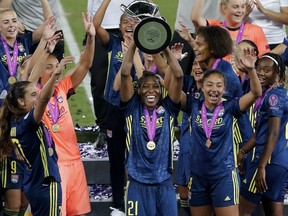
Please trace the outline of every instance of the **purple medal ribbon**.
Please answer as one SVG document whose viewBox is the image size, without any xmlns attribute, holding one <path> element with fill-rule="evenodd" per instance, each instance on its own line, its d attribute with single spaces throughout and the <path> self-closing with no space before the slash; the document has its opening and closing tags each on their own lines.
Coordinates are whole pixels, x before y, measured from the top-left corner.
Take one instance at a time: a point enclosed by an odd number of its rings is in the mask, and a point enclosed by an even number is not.
<svg viewBox="0 0 288 216">
<path fill-rule="evenodd" d="M 215 60 L 212 66 L 212 69 L 216 69 L 218 66 L 221 60 L 220 58 L 219 58 Z"/>
<path fill-rule="evenodd" d="M 241 22 L 241 26 L 240 26 L 236 40 L 237 45 L 242 39 L 244 30 L 245 24 L 244 22 Z M 224 20 L 223 25 L 223 27 L 227 29 L 228 29 L 226 22 Z"/>
<path fill-rule="evenodd" d="M 211 119 L 209 127 L 208 128 L 207 116 L 207 112 L 205 104 L 203 101 L 201 111 L 201 116 L 203 128 L 204 132 L 205 132 L 206 138 L 210 140 L 213 128 L 215 124 L 217 118 L 219 114 L 222 107 L 222 102 L 219 103 L 215 109 L 213 113 L 213 115 Z"/>
<path fill-rule="evenodd" d="M 54 108 L 49 100 L 48 104 L 49 110 L 51 115 L 52 123 L 55 124 L 58 122 L 59 116 L 59 111 L 57 98 L 54 92 L 54 100 L 55 108 Z"/>
<path fill-rule="evenodd" d="M 261 96 L 256 100 L 253 110 L 253 113 L 256 113 L 259 109 L 261 105 L 262 104 L 265 97 L 266 93 L 272 89 L 275 85 L 277 83 L 275 83 L 269 87 L 270 88 L 263 91 Z"/>
<path fill-rule="evenodd" d="M 48 105 L 52 121 L 53 124 L 56 124 L 58 122 L 59 116 L 59 111 L 57 98 L 55 94 L 54 92 L 54 99 L 55 109 L 53 106 L 50 101 L 49 99 Z M 42 89 L 42 85 L 39 83 L 37 84 L 40 89 Z"/>
<path fill-rule="evenodd" d="M 49 149 L 52 145 L 52 139 L 51 135 L 48 130 L 45 126 L 46 125 L 43 125 L 44 133 L 47 141 L 48 147 Z"/>
<path fill-rule="evenodd" d="M 145 106 L 144 108 L 144 112 L 146 124 L 147 129 L 147 133 L 149 140 L 149 141 L 153 141 L 155 137 L 156 129 L 156 118 L 157 120 L 156 108 L 154 108 L 152 116 L 152 118 L 151 120 L 150 115 L 148 110 Z"/>
<path fill-rule="evenodd" d="M 14 43 L 13 50 L 13 56 L 11 61 L 11 58 L 9 50 L 7 43 L 3 37 L 4 36 L 1 36 L 1 40 L 3 44 L 5 51 L 7 59 L 8 70 L 10 75 L 11 76 L 15 76 L 17 67 L 18 48 L 18 44 L 17 39 Z"/>
<path fill-rule="evenodd" d="M 154 63 L 149 71 L 152 72 L 156 72 L 157 68 L 155 64 Z M 145 65 L 144 64 L 144 68 L 147 69 Z"/>
</svg>

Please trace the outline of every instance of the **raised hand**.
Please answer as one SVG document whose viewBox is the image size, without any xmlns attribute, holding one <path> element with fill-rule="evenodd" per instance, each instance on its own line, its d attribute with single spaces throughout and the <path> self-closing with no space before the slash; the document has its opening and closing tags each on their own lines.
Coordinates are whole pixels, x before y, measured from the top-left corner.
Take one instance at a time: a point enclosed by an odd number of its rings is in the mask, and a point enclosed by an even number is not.
<svg viewBox="0 0 288 216">
<path fill-rule="evenodd" d="M 61 60 L 59 66 L 58 64 L 58 68 L 53 72 L 53 75 L 57 77 L 58 79 L 59 77 L 62 73 L 64 70 L 66 65 L 72 63 L 75 59 L 75 57 L 71 56 L 67 56 L 65 57 Z"/>
<path fill-rule="evenodd" d="M 95 26 L 94 28 L 93 22 L 93 18 L 89 16 L 88 15 L 87 11 L 86 13 L 82 12 L 82 20 L 85 30 L 88 35 L 88 36 L 93 37 L 95 37 L 96 33 Z"/>
<path fill-rule="evenodd" d="M 48 41 L 49 39 L 53 37 L 53 36 L 57 30 L 57 27 L 55 26 L 56 18 L 53 16 L 50 17 L 46 20 L 44 24 L 44 28 L 43 35 L 42 34 L 43 39 Z"/>
<path fill-rule="evenodd" d="M 253 0 L 253 1 L 257 8 L 261 13 L 264 13 L 265 9 L 262 4 L 259 0 Z"/>
<path fill-rule="evenodd" d="M 238 70 L 243 72 L 246 73 L 248 72 L 248 70 L 254 69 L 256 60 L 257 60 L 256 51 L 253 49 L 247 47 L 242 50 L 239 48 L 236 50 L 238 51 L 234 51 L 234 55 L 235 57 L 233 58 L 235 65 Z"/>
<path fill-rule="evenodd" d="M 48 40 L 47 44 L 47 48 L 50 54 L 51 53 L 54 51 L 55 47 L 58 42 L 58 41 L 62 40 L 62 34 L 63 33 L 59 32 L 55 34 Z"/>
<path fill-rule="evenodd" d="M 182 38 L 190 43 L 190 42 L 194 43 L 194 40 L 189 31 L 186 25 L 183 21 L 179 21 L 179 25 L 180 24 L 182 28 L 181 30 L 179 29 L 175 29 L 175 30 Z"/>
<path fill-rule="evenodd" d="M 172 46 L 171 47 L 171 51 L 177 60 L 178 61 L 180 61 L 188 55 L 188 52 L 182 53 L 184 45 L 183 43 L 176 43 Z"/>
</svg>

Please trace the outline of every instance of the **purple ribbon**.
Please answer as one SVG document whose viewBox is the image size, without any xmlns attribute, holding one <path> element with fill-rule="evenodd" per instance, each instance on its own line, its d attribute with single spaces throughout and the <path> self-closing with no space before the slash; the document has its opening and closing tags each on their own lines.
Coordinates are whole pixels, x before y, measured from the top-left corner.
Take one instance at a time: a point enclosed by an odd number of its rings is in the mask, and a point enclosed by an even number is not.
<svg viewBox="0 0 288 216">
<path fill-rule="evenodd" d="M 157 120 L 156 108 L 154 108 L 152 116 L 152 120 L 150 117 L 150 115 L 148 110 L 144 105 L 144 112 L 146 124 L 148 139 L 149 137 L 149 141 L 153 141 L 155 137 L 156 129 L 156 118 Z"/>
<path fill-rule="evenodd" d="M 55 124 L 58 122 L 59 116 L 60 115 L 57 98 L 54 92 L 54 99 L 55 109 L 53 106 L 50 101 L 50 99 L 48 103 L 49 104 L 47 104 L 51 115 L 52 123 Z M 40 89 L 42 89 L 43 88 L 41 84 L 39 83 L 37 84 Z"/>
<path fill-rule="evenodd" d="M 201 116 L 203 128 L 204 131 L 207 139 L 210 139 L 211 137 L 212 131 L 215 124 L 217 118 L 222 107 L 222 102 L 219 103 L 215 109 L 213 113 L 213 115 L 211 119 L 209 127 L 208 128 L 207 116 L 207 112 L 205 104 L 203 101 L 201 111 Z"/>
<path fill-rule="evenodd" d="M 52 123 L 55 124 L 58 122 L 59 116 L 59 110 L 57 98 L 54 92 L 54 100 L 55 108 L 54 108 L 49 100 L 48 104 L 49 110 L 51 115 Z"/>
<path fill-rule="evenodd" d="M 154 63 L 149 71 L 152 72 L 156 72 L 157 68 L 155 64 Z M 144 64 L 144 68 L 147 70 L 146 66 Z"/>
<path fill-rule="evenodd" d="M 269 89 L 264 90 L 262 93 L 262 94 L 255 102 L 253 110 L 253 113 L 256 113 L 259 109 L 261 105 L 262 104 L 265 97 L 267 93 L 268 92 L 274 87 L 276 83 L 275 83 L 269 87 Z"/>
<path fill-rule="evenodd" d="M 212 69 L 216 69 L 218 66 L 221 60 L 220 58 L 219 58 L 215 60 L 212 66 Z"/>
<path fill-rule="evenodd" d="M 51 135 L 45 125 L 43 125 L 44 133 L 47 141 L 48 147 L 49 149 L 52 145 L 52 141 L 53 143 Z"/>
<path fill-rule="evenodd" d="M 236 40 L 237 45 L 242 39 L 244 30 L 245 24 L 244 22 L 241 22 L 241 26 L 240 26 Z M 224 20 L 223 25 L 223 27 L 227 29 L 228 29 L 226 22 Z"/>
<path fill-rule="evenodd" d="M 11 76 L 15 76 L 17 68 L 17 64 L 18 50 L 18 44 L 17 40 L 15 40 L 13 48 L 13 56 L 11 61 L 11 58 L 9 50 L 7 43 L 3 37 L 4 36 L 1 36 L 1 40 L 3 44 L 5 51 L 7 59 L 8 70 L 10 75 Z"/>
</svg>

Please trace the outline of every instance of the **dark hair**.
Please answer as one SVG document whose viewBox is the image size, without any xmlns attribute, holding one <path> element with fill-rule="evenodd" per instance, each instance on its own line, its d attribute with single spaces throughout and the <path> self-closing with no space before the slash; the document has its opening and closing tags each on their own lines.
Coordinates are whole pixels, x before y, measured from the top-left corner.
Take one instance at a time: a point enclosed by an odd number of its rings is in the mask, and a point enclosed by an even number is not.
<svg viewBox="0 0 288 216">
<path fill-rule="evenodd" d="M 245 43 L 246 43 L 253 47 L 256 53 L 255 53 L 258 58 L 259 52 L 257 45 L 252 41 L 247 39 L 243 39 L 243 40 L 238 43 L 238 44 Z"/>
<path fill-rule="evenodd" d="M 1 132 L 0 141 L 0 158 L 1 158 L 10 154 L 13 149 L 13 145 L 10 134 L 11 126 L 11 117 L 13 116 L 16 118 L 20 116 L 25 114 L 25 110 L 19 107 L 18 99 L 20 98 L 24 98 L 26 93 L 26 87 L 32 83 L 28 81 L 18 81 L 11 85 L 10 88 L 9 92 L 5 99 L 3 112 L 0 118 L 0 128 Z"/>
<path fill-rule="evenodd" d="M 204 72 L 202 80 L 201 79 L 202 84 L 204 83 L 207 78 L 214 74 L 217 74 L 223 77 L 225 87 L 226 85 L 226 79 L 224 73 L 216 69 L 210 69 Z"/>
<path fill-rule="evenodd" d="M 218 26 L 204 26 L 199 28 L 196 34 L 197 36 L 201 36 L 205 38 L 204 39 L 208 44 L 210 51 L 213 51 L 212 56 L 216 58 L 222 58 L 232 53 L 233 49 L 233 41 L 228 31 L 222 27 Z"/>
<path fill-rule="evenodd" d="M 141 87 L 144 83 L 144 81 L 148 78 L 146 77 L 151 77 L 155 78 L 156 82 L 161 86 L 160 78 L 158 76 L 155 72 L 151 72 L 151 71 L 144 70 L 142 76 L 139 78 L 138 83 L 138 88 L 142 88 Z"/>
<path fill-rule="evenodd" d="M 277 54 L 268 52 L 264 54 L 257 60 L 255 65 L 258 66 L 260 60 L 264 58 L 268 58 L 272 61 L 273 61 L 273 68 L 279 75 L 279 82 L 284 83 L 285 83 L 285 79 L 286 75 L 285 76 L 286 67 L 281 57 Z M 273 58 L 274 60 L 272 60 Z"/>
</svg>

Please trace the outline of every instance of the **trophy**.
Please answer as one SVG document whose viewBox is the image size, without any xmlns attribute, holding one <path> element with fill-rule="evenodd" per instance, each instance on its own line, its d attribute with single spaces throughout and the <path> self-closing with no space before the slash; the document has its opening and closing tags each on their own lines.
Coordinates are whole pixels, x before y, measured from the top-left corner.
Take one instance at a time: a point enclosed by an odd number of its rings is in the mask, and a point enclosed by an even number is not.
<svg viewBox="0 0 288 216">
<path fill-rule="evenodd" d="M 130 17 L 137 19 L 139 23 L 134 30 L 134 34 L 133 36 L 135 44 L 139 49 L 145 53 L 150 54 L 154 54 L 158 53 L 162 51 L 169 45 L 171 38 L 171 30 L 168 24 L 164 18 L 160 16 L 160 13 L 157 5 L 153 3 L 149 2 L 145 0 L 135 0 L 126 6 L 121 3 L 120 9 L 124 12 Z"/>
</svg>

